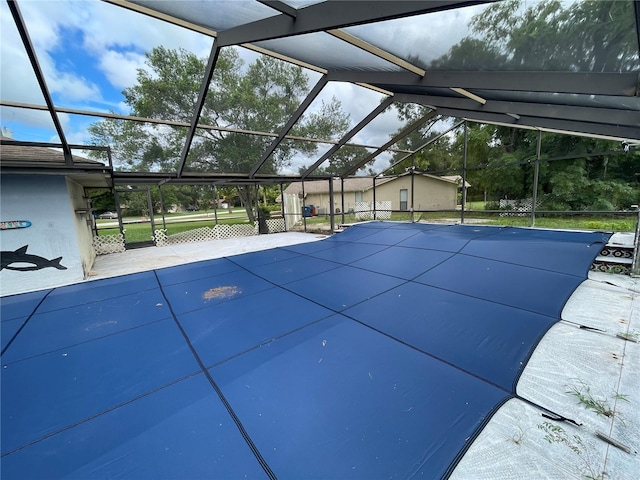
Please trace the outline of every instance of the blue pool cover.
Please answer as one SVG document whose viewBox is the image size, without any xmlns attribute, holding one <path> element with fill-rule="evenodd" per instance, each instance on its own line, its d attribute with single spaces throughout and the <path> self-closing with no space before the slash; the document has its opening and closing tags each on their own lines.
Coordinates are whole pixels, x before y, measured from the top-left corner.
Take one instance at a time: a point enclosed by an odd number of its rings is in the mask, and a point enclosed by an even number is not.
<svg viewBox="0 0 640 480">
<path fill-rule="evenodd" d="M 559 319 L 566 300 L 582 281 L 609 234 L 492 227 L 448 226 L 375 222 L 358 225 L 325 240 L 2 298 L 1 443 L 1 475 L 4 480 L 39 478 L 224 478 L 291 478 L 445 478 L 496 409 L 515 394 L 516 381 L 541 337 Z"/>
</svg>

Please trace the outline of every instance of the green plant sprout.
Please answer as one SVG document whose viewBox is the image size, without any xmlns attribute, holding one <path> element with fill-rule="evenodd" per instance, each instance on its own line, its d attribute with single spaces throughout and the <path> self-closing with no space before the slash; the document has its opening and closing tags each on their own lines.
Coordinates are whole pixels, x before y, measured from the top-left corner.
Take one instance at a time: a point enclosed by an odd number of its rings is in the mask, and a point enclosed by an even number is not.
<svg viewBox="0 0 640 480">
<path fill-rule="evenodd" d="M 610 405 L 608 399 L 598 399 L 594 397 L 591 391 L 590 386 L 581 381 L 579 386 L 572 386 L 568 393 L 575 396 L 577 399 L 579 404 L 582 404 L 584 407 L 593 411 L 597 414 L 610 418 L 614 416 L 615 412 Z M 617 399 L 620 395 L 618 393 Z M 622 397 L 626 397 L 623 394 Z"/>
<path fill-rule="evenodd" d="M 521 445 L 524 439 L 526 431 L 521 428 L 523 427 L 517 426 L 518 431 L 512 434 L 509 438 L 512 442 L 518 445 Z"/>
<path fill-rule="evenodd" d="M 536 427 L 545 433 L 544 439 L 550 443 L 556 443 L 563 444 L 578 456 L 582 461 L 584 468 L 583 477 L 589 480 L 604 480 L 604 472 L 598 473 L 592 466 L 587 458 L 583 454 L 586 448 L 580 436 L 578 435 L 570 435 L 561 427 L 550 422 L 546 421 Z"/>
<path fill-rule="evenodd" d="M 624 402 L 629 402 L 629 396 L 630 395 L 617 393 L 617 394 L 613 395 L 616 400 L 626 401 Z"/>
<path fill-rule="evenodd" d="M 637 343 L 640 341 L 640 333 L 636 331 L 632 331 L 634 332 L 620 332 L 616 334 L 617 337 L 630 341 Z"/>
</svg>

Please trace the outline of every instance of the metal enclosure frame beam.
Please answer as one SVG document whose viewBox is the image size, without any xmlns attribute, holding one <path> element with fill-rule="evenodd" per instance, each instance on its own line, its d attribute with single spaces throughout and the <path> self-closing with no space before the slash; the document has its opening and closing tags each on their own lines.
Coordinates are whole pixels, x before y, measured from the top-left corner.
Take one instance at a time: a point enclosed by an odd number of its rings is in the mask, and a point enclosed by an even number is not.
<svg viewBox="0 0 640 480">
<path fill-rule="evenodd" d="M 278 11 L 283 14 L 295 19 L 297 16 L 297 9 L 294 8 L 283 2 L 279 0 L 258 0 L 258 2 L 273 9 Z"/>
<path fill-rule="evenodd" d="M 520 116 L 547 118 L 554 118 L 598 124 L 635 126 L 640 128 L 640 112 L 608 108 L 593 108 L 567 105 L 541 104 L 512 101 L 500 101 L 492 100 L 483 105 L 471 100 L 463 98 L 440 97 L 428 95 L 397 94 L 395 98 L 397 102 L 414 103 L 436 108 L 453 108 L 473 112 L 478 112 L 508 114 L 516 114 Z M 600 114 L 597 119 L 593 118 L 595 112 Z"/>
<path fill-rule="evenodd" d="M 277 137 L 272 142 L 262 155 L 258 162 L 253 166 L 249 174 L 249 178 L 253 178 L 257 172 L 276 149 L 296 123 L 327 84 L 326 76 L 322 76 L 304 100 L 282 128 Z"/>
<path fill-rule="evenodd" d="M 362 120 L 339 140 L 340 141 L 328 151 L 302 174 L 302 179 L 306 178 L 340 148 L 348 143 L 348 141 L 366 126 L 389 106 L 394 101 L 393 97 L 387 97 L 371 112 Z"/>
<path fill-rule="evenodd" d="M 634 3 L 634 9 L 636 24 L 636 32 L 638 44 L 637 44 L 640 50 L 640 0 L 635 0 Z M 638 93 L 639 95 L 640 93 L 640 89 Z"/>
<path fill-rule="evenodd" d="M 379 148 L 374 152 L 352 166 L 341 175 L 343 177 L 347 177 L 353 174 L 364 165 L 369 162 L 380 154 L 388 149 L 388 148 L 420 127 L 430 119 L 439 113 L 435 110 L 432 110 L 422 117 L 422 118 L 401 130 L 400 132 Z"/>
<path fill-rule="evenodd" d="M 384 173 L 393 168 L 422 150 L 429 145 L 433 143 L 438 140 L 445 135 L 459 127 L 466 122 L 463 120 L 456 123 L 452 126 L 420 146 L 419 148 L 411 152 L 389 166 L 385 170 L 381 171 L 379 175 Z"/>
<path fill-rule="evenodd" d="M 384 0 L 369 2 L 348 0 L 330 0 L 305 7 L 297 10 L 295 19 L 286 14 L 282 14 L 238 26 L 218 33 L 218 37 L 221 46 L 228 46 L 293 36 L 322 31 L 416 15 L 435 12 L 496 1 L 496 0 Z"/>
<path fill-rule="evenodd" d="M 141 123 L 148 123 L 189 128 L 191 123 L 177 121 L 161 120 L 144 117 L 132 116 L 101 112 L 95 112 L 84 110 L 74 109 L 63 107 L 55 107 L 55 111 L 59 113 L 66 113 L 94 117 L 116 119 Z M 236 133 L 266 137 L 277 138 L 278 134 L 276 133 L 258 131 L 226 127 L 213 126 L 199 123 L 196 126 L 197 129 Z M 21 103 L 3 100 L 0 100 L 0 106 L 5 106 L 30 110 L 48 111 L 47 106 Z M 301 137 L 286 134 L 285 139 L 298 140 L 308 142 L 330 144 L 336 145 L 339 142 L 329 139 Z M 358 144 L 349 144 L 352 146 L 359 147 L 372 148 L 374 146 Z M 77 148 L 71 145 L 72 149 Z M 107 147 L 98 147 L 101 148 L 109 148 Z"/>
<path fill-rule="evenodd" d="M 183 149 L 181 155 L 179 164 L 177 170 L 177 176 L 181 178 L 185 166 L 187 157 L 190 150 L 204 104 L 210 83 L 214 72 L 220 49 L 217 41 L 214 41 L 205 71 L 205 75 L 201 85 L 197 101 L 194 107 L 194 111 Z"/>
<path fill-rule="evenodd" d="M 504 125 L 516 128 L 538 129 L 574 135 L 599 136 L 611 139 L 635 139 L 640 140 L 640 129 L 621 125 L 611 125 L 547 118 L 521 116 L 517 119 L 505 114 L 500 114 L 488 112 L 478 112 L 449 108 L 438 108 L 437 113 L 457 118 L 463 118 L 474 122 Z"/>
<path fill-rule="evenodd" d="M 640 83 L 637 72 L 623 73 L 595 73 L 549 72 L 489 71 L 429 71 L 423 78 L 409 72 L 370 72 L 339 70 L 330 70 L 327 75 L 330 81 L 358 82 L 370 84 L 386 90 L 394 91 L 398 87 L 406 86 L 413 87 L 449 88 L 454 87 L 470 90 L 478 89 L 485 90 L 504 90 L 509 91 L 595 95 L 626 96 L 633 97 L 637 95 Z"/>
<path fill-rule="evenodd" d="M 19 34 L 32 67 L 46 104 L 57 134 L 60 140 L 66 166 L 73 166 L 73 159 L 70 147 L 68 143 L 61 123 L 55 110 L 54 103 L 47 85 L 30 37 L 19 8 L 17 4 L 14 0 L 6 0 L 12 15 Z"/>
</svg>

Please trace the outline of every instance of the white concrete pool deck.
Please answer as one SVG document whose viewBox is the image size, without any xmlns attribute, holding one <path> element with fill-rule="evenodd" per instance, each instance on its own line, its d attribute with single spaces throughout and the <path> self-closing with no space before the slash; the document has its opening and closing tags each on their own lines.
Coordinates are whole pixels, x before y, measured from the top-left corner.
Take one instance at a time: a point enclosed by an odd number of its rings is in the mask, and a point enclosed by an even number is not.
<svg viewBox="0 0 640 480">
<path fill-rule="evenodd" d="M 223 257 L 284 246 L 321 240 L 328 236 L 308 233 L 294 232 L 275 233 L 275 234 L 241 237 L 203 242 L 191 243 L 160 247 L 151 247 L 128 250 L 124 252 L 98 256 L 87 280 L 95 280 L 189 263 L 199 261 Z"/>
</svg>

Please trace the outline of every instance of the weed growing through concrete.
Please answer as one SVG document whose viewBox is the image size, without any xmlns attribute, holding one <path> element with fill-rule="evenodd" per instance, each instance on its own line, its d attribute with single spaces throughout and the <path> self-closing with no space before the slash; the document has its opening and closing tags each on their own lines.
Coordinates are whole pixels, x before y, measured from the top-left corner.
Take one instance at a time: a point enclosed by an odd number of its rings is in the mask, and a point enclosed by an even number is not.
<svg viewBox="0 0 640 480">
<path fill-rule="evenodd" d="M 544 439 L 550 443 L 558 443 L 564 445 L 577 455 L 581 460 L 583 464 L 583 477 L 590 480 L 604 480 L 604 473 L 595 471 L 588 459 L 584 454 L 585 450 L 585 445 L 579 435 L 570 435 L 561 427 L 550 422 L 546 421 L 538 425 L 538 429 L 542 430 L 545 434 Z"/>
<path fill-rule="evenodd" d="M 566 392 L 576 397 L 578 403 L 583 405 L 586 408 L 593 411 L 597 414 L 610 418 L 614 416 L 615 413 L 606 398 L 597 398 L 592 394 L 590 386 L 582 381 L 579 381 L 579 385 L 570 387 L 570 391 Z M 615 398 L 624 397 L 624 395 L 619 395 Z"/>
<path fill-rule="evenodd" d="M 631 332 L 618 332 L 616 336 L 636 343 L 640 342 L 640 332 L 633 331 Z"/>
<path fill-rule="evenodd" d="M 508 439 L 517 445 L 521 445 L 524 440 L 526 431 L 521 428 L 523 427 L 517 426 L 517 432 L 514 432 Z"/>
</svg>

